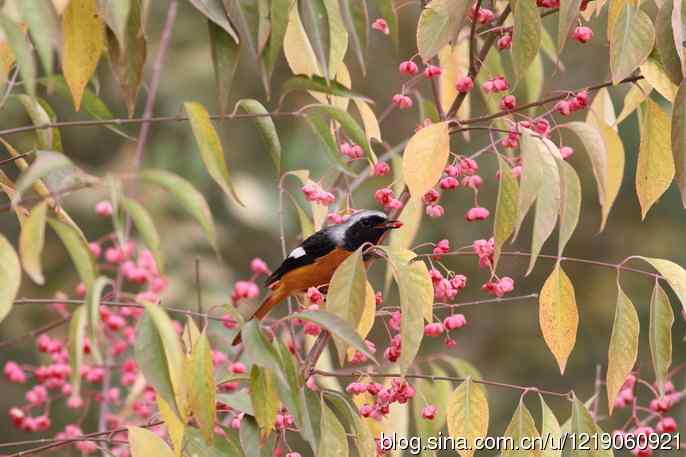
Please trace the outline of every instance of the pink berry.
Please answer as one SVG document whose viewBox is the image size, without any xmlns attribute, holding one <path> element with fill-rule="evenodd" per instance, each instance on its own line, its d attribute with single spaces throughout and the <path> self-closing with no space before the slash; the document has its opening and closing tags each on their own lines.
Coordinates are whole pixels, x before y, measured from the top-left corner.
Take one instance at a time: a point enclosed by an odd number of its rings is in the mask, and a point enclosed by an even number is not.
<svg viewBox="0 0 686 457">
<path fill-rule="evenodd" d="M 508 33 L 501 36 L 498 40 L 496 44 L 499 50 L 503 50 L 508 49 L 511 47 L 512 43 L 512 35 Z"/>
<path fill-rule="evenodd" d="M 675 420 L 671 417 L 665 417 L 656 425 L 656 430 L 660 433 L 674 433 L 677 429 L 677 425 Z"/>
<path fill-rule="evenodd" d="M 458 80 L 456 84 L 456 89 L 459 91 L 457 92 L 466 93 L 472 90 L 474 86 L 474 83 L 472 78 L 468 76 L 463 76 Z"/>
<path fill-rule="evenodd" d="M 429 217 L 434 218 L 439 218 L 443 216 L 445 212 L 444 208 L 440 205 L 436 204 L 431 204 L 426 207 L 426 213 Z"/>
<path fill-rule="evenodd" d="M 243 363 L 239 362 L 235 362 L 231 364 L 230 369 L 232 373 L 237 374 L 243 374 L 247 372 L 247 368 L 246 367 Z"/>
<path fill-rule="evenodd" d="M 446 190 L 450 190 L 454 189 L 458 187 L 459 183 L 457 179 L 451 176 L 449 176 L 442 179 L 441 180 L 439 184 L 441 188 L 442 189 Z"/>
<path fill-rule="evenodd" d="M 407 109 L 412 107 L 413 103 L 411 98 L 402 94 L 396 94 L 392 97 L 392 101 L 394 105 L 395 105 L 400 109 Z"/>
<path fill-rule="evenodd" d="M 424 330 L 424 334 L 425 336 L 434 337 L 440 336 L 444 331 L 444 326 L 440 323 L 430 323 L 425 326 Z"/>
<path fill-rule="evenodd" d="M 372 175 L 375 176 L 383 176 L 387 175 L 390 171 L 390 167 L 387 163 L 383 162 L 378 162 L 373 165 L 372 170 Z"/>
<path fill-rule="evenodd" d="M 372 29 L 379 31 L 385 34 L 385 35 L 389 35 L 390 33 L 390 29 L 385 19 L 381 18 L 377 18 L 372 24 Z"/>
<path fill-rule="evenodd" d="M 577 41 L 581 43 L 585 43 L 591 40 L 593 36 L 593 32 L 592 29 L 586 26 L 577 26 L 573 33 L 573 38 Z"/>
<path fill-rule="evenodd" d="M 113 208 L 111 203 L 108 201 L 102 201 L 98 203 L 97 202 L 95 209 L 97 215 L 101 217 L 107 217 L 111 216 L 113 212 Z"/>
<path fill-rule="evenodd" d="M 508 110 L 506 111 L 513 110 L 516 106 L 516 99 L 514 95 L 507 95 L 502 98 L 500 102 L 500 108 L 503 110 Z"/>
<path fill-rule="evenodd" d="M 418 67 L 413 61 L 407 60 L 409 61 L 404 61 L 400 63 L 399 68 L 399 72 L 406 75 L 413 76 L 417 74 L 418 72 Z"/>
<path fill-rule="evenodd" d="M 564 116 L 566 116 L 570 114 L 571 113 L 571 109 L 570 102 L 569 102 L 565 100 L 561 100 L 556 103 L 554 107 L 554 110 L 560 114 Z"/>
<path fill-rule="evenodd" d="M 443 323 L 444 327 L 448 330 L 452 330 L 461 328 L 466 325 L 466 317 L 462 314 L 453 314 L 444 319 Z"/>
<path fill-rule="evenodd" d="M 269 274 L 271 272 L 270 271 L 266 263 L 263 259 L 258 258 L 254 258 L 250 263 L 250 267 L 253 273 L 259 275 L 265 274 Z"/>
<path fill-rule="evenodd" d="M 442 71 L 440 67 L 433 65 L 429 65 L 425 68 L 424 73 L 425 77 L 430 78 L 439 77 L 442 73 Z"/>
<path fill-rule="evenodd" d="M 432 420 L 435 418 L 437 411 L 437 407 L 434 405 L 428 405 L 424 406 L 421 413 L 423 418 L 428 420 Z"/>
<path fill-rule="evenodd" d="M 560 154 L 562 158 L 566 160 L 568 158 L 572 156 L 574 152 L 573 148 L 572 148 L 568 146 L 564 146 L 560 148 Z"/>
<path fill-rule="evenodd" d="M 465 216 L 465 219 L 470 222 L 472 221 L 483 220 L 487 219 L 489 217 L 490 213 L 488 209 L 481 207 L 474 207 L 469 210 Z"/>
</svg>

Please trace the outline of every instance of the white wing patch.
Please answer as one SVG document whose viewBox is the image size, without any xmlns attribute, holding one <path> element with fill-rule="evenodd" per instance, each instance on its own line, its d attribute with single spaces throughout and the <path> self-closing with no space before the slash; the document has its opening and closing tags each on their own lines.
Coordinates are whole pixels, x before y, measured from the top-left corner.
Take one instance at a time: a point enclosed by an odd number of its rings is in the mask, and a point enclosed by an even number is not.
<svg viewBox="0 0 686 457">
<path fill-rule="evenodd" d="M 306 255 L 306 250 L 302 247 L 297 247 L 288 255 L 289 258 L 293 258 L 296 259 Z"/>
</svg>

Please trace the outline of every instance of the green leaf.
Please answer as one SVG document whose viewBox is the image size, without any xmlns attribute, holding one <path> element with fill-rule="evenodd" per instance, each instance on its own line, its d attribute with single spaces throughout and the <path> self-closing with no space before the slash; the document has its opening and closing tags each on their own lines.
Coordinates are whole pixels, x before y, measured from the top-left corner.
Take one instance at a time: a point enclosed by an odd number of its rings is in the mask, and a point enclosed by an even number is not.
<svg viewBox="0 0 686 457">
<path fill-rule="evenodd" d="M 19 251 L 21 256 L 21 260 L 24 270 L 33 281 L 40 285 L 44 285 L 44 277 L 42 272 L 41 257 L 44 245 L 45 230 L 47 207 L 47 202 L 43 201 L 34 207 L 22 226 L 19 241 Z"/>
<path fill-rule="evenodd" d="M 68 252 L 76 268 L 81 280 L 88 289 L 97 276 L 97 267 L 87 244 L 78 231 L 71 225 L 49 217 L 48 223 L 61 240 Z"/>
<path fill-rule="evenodd" d="M 545 401 L 542 395 L 539 394 L 541 405 L 541 437 L 544 442 L 553 442 L 557 443 L 562 435 L 562 432 L 558 421 L 554 414 Z M 562 449 L 553 449 L 553 446 L 544 446 L 541 450 L 541 457 L 560 457 L 562 454 Z"/>
<path fill-rule="evenodd" d="M 188 427 L 184 436 L 183 448 L 184 452 L 183 456 L 222 457 L 244 457 L 245 455 L 239 444 L 236 432 L 230 429 L 224 429 L 224 435 L 215 434 L 212 445 L 207 443 L 200 432 L 194 428 Z"/>
<path fill-rule="evenodd" d="M 232 84 L 239 61 L 240 51 L 241 44 L 212 21 L 208 21 L 208 25 L 211 53 L 215 79 L 221 114 L 225 113 Z"/>
<path fill-rule="evenodd" d="M 239 433 L 241 447 L 242 447 L 245 453 L 246 457 L 272 457 L 272 450 L 273 440 L 271 440 L 265 444 L 261 441 L 257 424 L 254 418 L 250 416 L 245 416 L 241 421 Z"/>
<path fill-rule="evenodd" d="M 541 42 L 541 35 L 542 23 L 537 5 L 535 0 L 517 1 L 514 5 L 514 21 L 512 43 L 512 60 L 515 74 L 517 79 L 521 79 L 530 67 L 535 58 L 539 53 Z"/>
<path fill-rule="evenodd" d="M 369 17 L 366 0 L 353 0 L 351 1 L 342 2 L 344 13 L 349 24 L 348 28 L 352 39 L 352 46 L 359 64 L 361 68 L 363 76 L 366 76 L 366 58 L 368 47 L 368 36 L 370 27 L 369 22 Z"/>
<path fill-rule="evenodd" d="M 338 122 L 349 137 L 353 142 L 361 146 L 365 151 L 367 155 L 372 161 L 376 162 L 376 157 L 367 139 L 365 132 L 351 115 L 337 107 L 326 105 L 310 105 L 306 108 L 308 112 L 322 113 L 327 115 Z"/>
<path fill-rule="evenodd" d="M 269 344 L 259 328 L 259 321 L 252 319 L 245 323 L 241 330 L 241 335 L 244 349 L 249 360 L 253 361 L 253 363 L 269 369 L 276 373 L 281 373 L 281 361 L 273 346 Z"/>
<path fill-rule="evenodd" d="M 12 246 L 6 238 L 0 234 L 0 322 L 5 318 L 12 308 L 21 282 L 21 269 L 18 257 Z"/>
<path fill-rule="evenodd" d="M 364 308 L 366 292 L 366 271 L 364 263 L 362 259 L 362 246 L 341 263 L 334 273 L 330 281 L 327 296 L 327 303 L 326 307 L 327 311 L 336 315 L 347 322 L 352 326 L 355 326 L 361 318 Z"/>
<path fill-rule="evenodd" d="M 401 373 L 405 374 L 413 362 L 421 344 L 423 336 L 424 320 L 431 322 L 433 318 L 433 287 L 429 273 L 425 263 L 420 261 L 412 261 L 417 256 L 412 251 L 392 246 L 384 247 L 387 257 L 389 266 L 397 284 L 400 297 L 401 313 L 401 343 L 402 351 L 398 362 Z"/>
<path fill-rule="evenodd" d="M 264 73 L 267 79 L 270 79 L 273 73 L 275 64 L 282 48 L 285 34 L 287 29 L 290 11 L 295 3 L 295 0 L 272 0 L 270 6 L 271 33 L 265 49 L 263 53 L 263 61 L 265 69 Z"/>
<path fill-rule="evenodd" d="M 542 192 L 546 178 L 545 173 L 550 170 L 549 161 L 554 160 L 552 156 L 552 152 L 547 149 L 546 144 L 542 142 L 541 138 L 535 135 L 526 129 L 522 134 L 520 146 L 523 166 L 523 172 L 521 178 L 518 196 L 517 211 L 517 221 L 515 227 L 514 239 L 517 237 L 522 224 L 530 208 Z"/>
<path fill-rule="evenodd" d="M 220 138 L 214 127 L 207 111 L 201 104 L 194 102 L 185 102 L 184 108 L 189 118 L 193 133 L 199 148 L 201 157 L 209 174 L 213 179 L 222 189 L 226 194 L 232 196 L 239 204 L 244 205 L 238 196 L 231 181 L 228 168 L 225 161 L 225 157 Z"/>
<path fill-rule="evenodd" d="M 100 324 L 101 320 L 100 315 L 100 304 L 104 288 L 112 283 L 110 279 L 104 276 L 99 276 L 87 290 L 85 300 L 85 305 L 87 310 L 88 324 L 90 328 L 91 349 L 95 359 L 100 363 L 103 363 L 99 348 L 99 344 L 103 341 Z"/>
<path fill-rule="evenodd" d="M 558 262 L 554 269 L 545 282 L 539 296 L 539 321 L 544 340 L 556 359 L 561 372 L 563 374 L 569 357 L 575 345 L 578 326 L 578 312 L 573 284 Z"/>
<path fill-rule="evenodd" d="M 422 10 L 417 27 L 417 46 L 420 55 L 425 62 L 438 54 L 439 51 L 450 42 L 454 43 L 465 16 L 470 3 L 469 1 L 461 0 L 433 0 Z"/>
<path fill-rule="evenodd" d="M 312 91 L 342 97 L 346 97 L 359 99 L 367 101 L 371 101 L 368 97 L 355 93 L 339 82 L 332 80 L 327 81 L 323 78 L 315 75 L 309 77 L 304 75 L 297 75 L 287 80 L 283 85 L 281 90 L 282 96 L 282 100 L 289 93 L 295 91 Z"/>
<path fill-rule="evenodd" d="M 336 416 L 326 404 L 322 396 L 321 405 L 320 442 L 316 456 L 319 457 L 349 457 L 348 446 L 348 439 L 344 428 Z"/>
<path fill-rule="evenodd" d="M 575 396 L 572 405 L 572 412 L 570 420 L 570 431 L 577 436 L 583 436 L 585 435 L 592 436 L 604 434 L 603 430 L 594 422 L 593 417 L 588 410 L 586 405 L 580 402 Z M 570 457 L 611 457 L 613 454 L 612 450 L 604 450 L 600 445 L 597 450 L 592 446 L 588 449 L 582 446 L 578 446 L 571 450 Z"/>
<path fill-rule="evenodd" d="M 271 370 L 254 365 L 252 368 L 250 376 L 250 397 L 255 418 L 261 431 L 261 436 L 265 437 L 274 429 L 274 425 L 279 407 L 279 397 L 276 389 L 274 375 Z"/>
<path fill-rule="evenodd" d="M 130 216 L 144 243 L 148 247 L 154 258 L 158 269 L 162 272 L 164 271 L 164 262 L 160 244 L 160 240 L 158 232 L 155 227 L 153 219 L 145 208 L 136 201 L 128 198 L 123 198 L 121 202 L 122 205 Z"/>
<path fill-rule="evenodd" d="M 72 314 L 69 325 L 68 336 L 68 348 L 70 365 L 72 392 L 72 397 L 80 397 L 81 375 L 81 369 L 83 365 L 83 360 L 84 350 L 83 350 L 87 318 L 86 311 L 86 307 L 82 305 L 77 308 Z"/>
<path fill-rule="evenodd" d="M 407 144 L 403 156 L 403 177 L 412 197 L 420 198 L 434 186 L 440 178 L 447 163 L 450 152 L 450 140 L 448 122 L 441 122 L 423 128 L 414 134 Z"/>
<path fill-rule="evenodd" d="M 461 457 L 471 457 L 474 453 L 476 439 L 485 437 L 488 431 L 489 417 L 489 408 L 485 390 L 481 385 L 474 382 L 471 378 L 468 378 L 458 386 L 453 393 L 448 402 L 447 409 L 447 421 L 448 431 L 451 436 L 456 439 L 466 439 L 470 449 L 460 452 Z"/>
<path fill-rule="evenodd" d="M 199 336 L 193 348 L 190 361 L 191 373 L 189 373 L 191 380 L 190 385 L 189 406 L 196 420 L 199 424 L 202 435 L 208 445 L 212 445 L 214 437 L 215 416 L 216 402 L 216 388 L 214 380 L 214 371 L 212 354 L 210 344 L 205 330 Z"/>
<path fill-rule="evenodd" d="M 338 168 L 350 175 L 356 175 L 343 158 L 339 150 L 338 145 L 334 137 L 329 124 L 321 115 L 311 113 L 306 115 L 305 119 L 324 144 L 327 153 L 331 162 L 337 164 Z"/>
<path fill-rule="evenodd" d="M 281 176 L 281 157 L 282 153 L 281 146 L 277 130 L 271 117 L 266 109 L 259 101 L 252 99 L 243 99 L 238 102 L 237 106 L 244 109 L 248 113 L 260 116 L 254 117 L 254 121 L 260 130 L 263 139 L 268 147 L 270 155 L 277 171 L 277 176 Z"/>
<path fill-rule="evenodd" d="M 341 66 L 348 47 L 349 41 L 348 32 L 343 21 L 338 0 L 322 0 L 326 12 L 328 27 L 328 37 L 329 45 L 328 60 L 329 78 L 334 79 Z"/>
<path fill-rule="evenodd" d="M 560 206 L 559 210 L 560 230 L 558 244 L 558 256 L 562 256 L 564 249 L 572 235 L 578 224 L 581 205 L 581 184 L 578 176 L 574 168 L 568 163 L 561 159 L 557 158 L 556 159 L 560 177 Z"/>
<path fill-rule="evenodd" d="M 39 0 L 23 0 L 18 3 L 20 12 L 23 18 L 27 23 L 31 37 L 41 59 L 45 72 L 50 75 L 53 71 L 53 43 L 58 34 L 58 27 L 57 16 L 52 3 Z"/>
<path fill-rule="evenodd" d="M 337 417 L 342 418 L 350 425 L 353 437 L 357 450 L 357 455 L 362 456 L 370 456 L 375 454 L 376 450 L 376 445 L 374 439 L 369 427 L 354 406 L 350 404 L 348 400 L 343 394 L 333 391 L 325 391 L 324 395 L 331 405 L 334 413 Z"/>
<path fill-rule="evenodd" d="M 305 239 L 311 235 L 315 232 L 312 222 L 307 214 L 301 207 L 295 198 L 289 193 L 288 195 L 290 199 L 298 214 L 298 217 L 300 224 L 302 239 Z"/>
<path fill-rule="evenodd" d="M 671 125 L 669 115 L 663 111 L 657 103 L 648 98 L 644 103 L 642 111 L 641 137 L 636 174 L 636 191 L 639 199 L 643 220 L 653 205 L 668 188 L 673 180 L 675 173 L 674 159 L 670 151 Z"/>
<path fill-rule="evenodd" d="M 680 54 L 675 44 L 676 40 L 672 23 L 672 19 L 675 1 L 671 0 L 665 0 L 660 7 L 655 20 L 655 42 L 657 53 L 666 73 L 674 84 L 678 85 L 682 82 L 683 76 L 682 63 Z M 681 19 L 678 23 L 681 24 Z"/>
<path fill-rule="evenodd" d="M 230 21 L 223 4 L 221 0 L 189 0 L 192 5 L 206 17 L 211 21 L 223 29 L 225 32 L 231 36 L 235 43 L 239 43 L 239 37 Z"/>
<path fill-rule="evenodd" d="M 610 66 L 613 84 L 617 84 L 624 79 L 631 75 L 633 71 L 646 61 L 652 50 L 655 42 L 655 31 L 649 16 L 637 7 L 627 3 L 623 7 L 610 33 Z"/>
<path fill-rule="evenodd" d="M 518 406 L 514 413 L 510 422 L 505 431 L 504 435 L 512 438 L 514 443 L 522 443 L 524 438 L 532 443 L 536 443 L 536 441 L 539 437 L 535 422 L 530 412 L 524 403 L 521 397 Z M 540 449 L 522 450 L 518 450 L 507 448 L 502 451 L 502 457 L 517 457 L 540 456 Z"/>
<path fill-rule="evenodd" d="M 255 416 L 251 400 L 251 398 L 246 388 L 229 393 L 217 393 L 217 401 L 226 404 L 232 408 L 251 416 Z"/>
<path fill-rule="evenodd" d="M 107 31 L 107 46 L 110 64 L 114 75 L 124 95 L 129 116 L 133 115 L 135 108 L 135 104 L 141 83 L 147 54 L 147 49 L 145 35 L 143 30 L 141 6 L 140 0 L 131 0 L 130 10 L 125 27 L 124 45 L 113 31 Z"/>
<path fill-rule="evenodd" d="M 54 116 L 51 116 L 46 108 L 47 104 L 43 99 L 33 98 L 24 94 L 18 94 L 15 97 L 24 107 L 32 122 L 37 127 L 52 123 Z M 36 142 L 38 149 L 46 150 L 61 151 L 61 143 L 59 130 L 55 128 L 49 128 L 36 130 L 35 134 L 37 141 Z"/>
<path fill-rule="evenodd" d="M 656 383 L 661 396 L 664 395 L 664 384 L 667 379 L 669 369 L 672 362 L 672 327 L 674 323 L 674 314 L 668 297 L 663 289 L 656 283 L 652 294 L 650 306 L 649 342 Z"/>
<path fill-rule="evenodd" d="M 137 326 L 134 347 L 135 358 L 147 382 L 155 388 L 157 394 L 161 396 L 179 418 L 185 421 L 186 408 L 185 399 L 185 390 L 182 384 L 183 363 L 184 355 L 172 322 L 164 311 L 157 305 L 145 303 L 146 311 Z"/>
<path fill-rule="evenodd" d="M 614 407 L 614 403 L 621 388 L 627 377 L 631 372 L 636 362 L 638 352 L 639 332 L 640 325 L 634 305 L 621 289 L 618 283 L 618 297 L 608 353 L 607 377 L 606 382 L 609 414 L 611 415 Z"/>
<path fill-rule="evenodd" d="M 57 152 L 49 151 L 41 151 L 28 169 L 22 173 L 16 182 L 16 194 L 12 205 L 16 205 L 26 191 L 37 181 L 46 177 L 52 173 L 59 171 L 74 165 L 65 155 Z"/>
<path fill-rule="evenodd" d="M 27 92 L 31 97 L 35 97 L 35 87 L 37 70 L 35 61 L 29 45 L 25 36 L 20 27 L 8 17 L 0 13 L 0 30 L 2 30 L 15 58 L 22 80 Z"/>
<path fill-rule="evenodd" d="M 686 271 L 684 268 L 677 264 L 668 260 L 638 256 L 637 258 L 639 258 L 651 264 L 665 279 L 676 294 L 682 304 L 685 311 L 686 309 Z"/>
<path fill-rule="evenodd" d="M 142 171 L 139 176 L 142 181 L 159 185 L 172 195 L 187 212 L 191 214 L 202 227 L 208 240 L 215 250 L 218 250 L 215 227 L 209 207 L 203 196 L 189 182 L 174 174 L 166 171 L 160 170 L 151 169 Z"/>
<path fill-rule="evenodd" d="M 148 457 L 152 456 L 161 457 L 174 457 L 174 454 L 167 444 L 158 436 L 154 433 L 142 427 L 128 426 L 128 438 L 131 457 Z"/>
<path fill-rule="evenodd" d="M 313 322 L 324 327 L 334 335 L 361 352 L 375 363 L 378 363 L 363 341 L 351 325 L 336 315 L 326 311 L 304 311 L 297 313 L 291 314 L 286 318 L 291 319 L 301 319 Z"/>
<path fill-rule="evenodd" d="M 680 192 L 683 206 L 686 207 L 686 81 L 683 81 L 680 85 L 675 98 L 673 106 L 671 125 L 671 148 L 675 165 L 676 183 Z"/>
<path fill-rule="evenodd" d="M 557 47 L 558 52 L 561 52 L 571 31 L 572 26 L 576 24 L 581 3 L 581 0 L 560 0 L 560 5 L 559 9 Z"/>
<path fill-rule="evenodd" d="M 495 249 L 494 256 L 494 269 L 498 261 L 502 247 L 507 240 L 512 234 L 514 230 L 517 217 L 517 203 L 519 188 L 517 180 L 512 174 L 510 167 L 506 161 L 498 154 L 499 173 L 500 181 L 498 191 L 493 233 L 494 232 Z"/>
<path fill-rule="evenodd" d="M 382 18 L 386 21 L 389 28 L 389 35 L 397 48 L 399 44 L 399 32 L 398 17 L 393 0 L 375 0 L 376 7 Z"/>
</svg>

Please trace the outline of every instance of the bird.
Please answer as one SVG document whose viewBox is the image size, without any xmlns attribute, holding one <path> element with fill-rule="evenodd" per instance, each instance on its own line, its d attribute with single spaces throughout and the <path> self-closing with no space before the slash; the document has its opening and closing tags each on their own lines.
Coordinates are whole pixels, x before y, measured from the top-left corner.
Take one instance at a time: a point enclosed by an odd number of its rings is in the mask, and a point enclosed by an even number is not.
<svg viewBox="0 0 686 457">
<path fill-rule="evenodd" d="M 373 210 L 362 210 L 353 214 L 344 222 L 326 227 L 309 236 L 298 246 L 292 250 L 277 269 L 265 280 L 265 286 L 271 291 L 253 314 L 246 320 L 255 319 L 261 320 L 278 304 L 290 296 L 306 290 L 311 287 L 318 287 L 329 283 L 334 273 L 340 264 L 365 243 L 375 245 L 388 230 L 400 228 L 403 222 L 397 220 L 390 220 L 385 212 Z M 234 346 L 242 341 L 240 332 L 233 341 Z"/>
</svg>

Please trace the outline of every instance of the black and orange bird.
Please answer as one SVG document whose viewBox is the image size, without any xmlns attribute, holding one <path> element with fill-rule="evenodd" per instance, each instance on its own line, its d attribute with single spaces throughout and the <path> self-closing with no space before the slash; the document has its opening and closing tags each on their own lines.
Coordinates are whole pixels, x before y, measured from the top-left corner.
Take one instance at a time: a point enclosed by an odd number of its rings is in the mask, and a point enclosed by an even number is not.
<svg viewBox="0 0 686 457">
<path fill-rule="evenodd" d="M 328 284 L 335 271 L 344 260 L 364 244 L 377 244 L 386 231 L 401 227 L 402 223 L 396 220 L 389 220 L 387 215 L 381 211 L 363 210 L 353 214 L 343 223 L 329 226 L 309 236 L 299 246 L 292 250 L 282 263 L 267 279 L 265 285 L 271 292 L 250 318 L 262 319 L 278 304 L 290 296 L 305 291 L 311 287 L 318 287 Z M 240 343 L 240 333 L 234 341 L 234 345 Z"/>
</svg>

